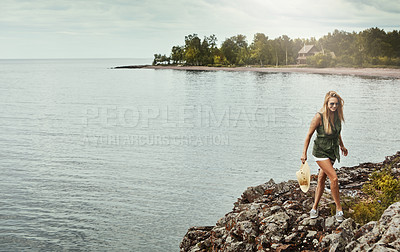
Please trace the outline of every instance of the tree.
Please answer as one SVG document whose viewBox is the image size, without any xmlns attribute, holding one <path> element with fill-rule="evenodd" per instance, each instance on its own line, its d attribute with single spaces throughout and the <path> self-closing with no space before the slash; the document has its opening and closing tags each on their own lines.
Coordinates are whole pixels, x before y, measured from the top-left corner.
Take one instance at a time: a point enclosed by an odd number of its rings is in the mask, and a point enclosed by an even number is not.
<svg viewBox="0 0 400 252">
<path fill-rule="evenodd" d="M 186 64 L 193 65 L 200 65 L 200 60 L 201 44 L 201 40 L 202 39 L 198 38 L 197 34 L 193 34 L 191 35 L 185 36 L 185 41 L 184 54 L 186 62 Z"/>
<path fill-rule="evenodd" d="M 172 60 L 174 64 L 178 64 L 183 62 L 184 60 L 184 47 L 182 46 L 174 46 L 172 47 L 171 56 L 171 60 Z"/>
<path fill-rule="evenodd" d="M 234 64 L 236 62 L 237 52 L 238 54 L 238 49 L 235 43 L 232 39 L 233 38 L 228 38 L 223 42 L 221 47 L 221 51 L 227 60 L 230 64 Z"/>
<path fill-rule="evenodd" d="M 253 61 L 253 63 L 260 64 L 262 67 L 264 64 L 268 64 L 270 59 L 271 59 L 271 47 L 269 43 L 268 38 L 265 34 L 261 33 L 256 33 L 254 36 L 253 41 L 250 47 L 250 52 L 251 58 Z"/>
<path fill-rule="evenodd" d="M 153 64 L 169 63 L 171 59 L 174 64 L 184 63 L 188 65 L 211 65 L 220 64 L 243 65 L 248 64 L 271 65 L 286 65 L 295 63 L 300 49 L 305 45 L 315 45 L 322 54 L 310 59 L 309 64 L 320 67 L 329 66 L 336 64 L 348 66 L 379 65 L 400 65 L 400 32 L 396 30 L 386 33 L 383 29 L 375 28 L 371 28 L 360 32 L 348 32 L 336 30 L 324 36 L 317 41 L 315 38 L 303 39 L 297 38 L 292 40 L 286 34 L 272 40 L 262 33 L 256 33 L 250 46 L 248 44 L 246 40 L 246 36 L 239 34 L 226 39 L 223 42 L 220 48 L 217 47 L 217 39 L 215 35 L 205 36 L 202 41 L 197 34 L 192 34 L 185 37 L 185 46 L 173 46 L 170 57 L 159 54 L 154 55 Z"/>
<path fill-rule="evenodd" d="M 161 54 L 154 54 L 154 56 L 153 63 L 151 64 L 156 65 L 161 62 L 161 56 L 162 58 Z"/>
<path fill-rule="evenodd" d="M 292 39 L 291 39 L 286 35 L 284 35 L 278 38 L 280 38 L 281 49 L 284 50 L 285 54 L 285 59 L 284 61 L 285 65 L 292 64 L 296 63 L 295 62 L 295 59 L 293 54 L 293 50 L 292 49 L 294 44 Z"/>
<path fill-rule="evenodd" d="M 215 35 L 210 35 L 212 36 L 208 37 L 205 36 L 201 45 L 201 61 L 202 65 L 206 65 L 213 64 L 214 62 L 214 55 L 216 47 L 216 43 L 217 39 Z"/>
<path fill-rule="evenodd" d="M 229 63 L 230 64 L 238 64 L 242 61 L 244 63 L 246 62 L 249 57 L 248 49 L 248 45 L 246 40 L 246 36 L 240 34 L 227 39 L 222 43 L 221 50 L 221 51 Z"/>
<path fill-rule="evenodd" d="M 394 57 L 400 58 L 400 32 L 396 30 L 391 31 L 393 32 L 388 32 L 387 35 L 387 41 L 391 46 L 391 50 L 389 53 Z"/>
</svg>

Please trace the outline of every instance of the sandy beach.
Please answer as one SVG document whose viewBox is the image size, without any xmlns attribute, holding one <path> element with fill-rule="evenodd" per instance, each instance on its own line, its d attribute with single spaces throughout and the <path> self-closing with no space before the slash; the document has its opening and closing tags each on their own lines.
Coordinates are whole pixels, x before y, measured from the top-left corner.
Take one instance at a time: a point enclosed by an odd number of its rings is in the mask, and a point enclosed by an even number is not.
<svg viewBox="0 0 400 252">
<path fill-rule="evenodd" d="M 258 72 L 281 73 L 302 73 L 323 74 L 346 75 L 362 76 L 371 77 L 393 78 L 400 79 L 400 69 L 382 68 L 319 68 L 297 67 L 286 67 L 288 68 L 281 67 L 277 68 L 271 67 L 267 68 L 255 67 L 218 67 L 196 66 L 156 66 L 149 65 L 141 68 L 150 69 L 166 69 L 183 70 L 206 71 L 251 71 Z"/>
</svg>

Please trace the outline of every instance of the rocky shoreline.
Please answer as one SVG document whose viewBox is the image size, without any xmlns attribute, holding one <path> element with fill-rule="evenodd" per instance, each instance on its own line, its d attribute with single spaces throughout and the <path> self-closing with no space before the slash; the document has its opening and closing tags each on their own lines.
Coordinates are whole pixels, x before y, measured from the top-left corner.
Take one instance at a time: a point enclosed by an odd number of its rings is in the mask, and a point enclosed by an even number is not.
<svg viewBox="0 0 400 252">
<path fill-rule="evenodd" d="M 313 174 L 310 191 L 303 193 L 295 180 L 279 183 L 275 183 L 272 179 L 268 182 L 258 186 L 248 188 L 234 204 L 233 210 L 217 221 L 216 226 L 193 227 L 188 230 L 180 245 L 180 251 L 279 251 L 400 251 L 400 202 L 392 204 L 384 213 L 379 221 L 372 221 L 363 226 L 359 225 L 352 219 L 347 217 L 349 209 L 345 209 L 345 221 L 338 224 L 332 214 L 333 210 L 331 206 L 334 205 L 329 193 L 324 193 L 319 206 L 320 216 L 316 219 L 310 219 L 308 213 L 312 205 L 315 192 L 317 176 Z M 337 170 L 340 186 L 341 199 L 343 203 L 355 197 L 362 197 L 361 187 L 369 179 L 369 175 L 374 171 L 380 170 L 388 164 L 392 164 L 392 170 L 398 179 L 400 175 L 400 151 L 394 155 L 386 157 L 385 161 L 378 163 L 365 163 L 352 167 L 343 167 Z M 326 185 L 329 189 L 329 179 Z"/>
<path fill-rule="evenodd" d="M 386 68 L 340 68 L 342 67 L 334 68 L 321 68 L 299 67 L 218 67 L 196 66 L 186 66 L 164 65 L 133 65 L 131 66 L 118 66 L 113 69 L 166 69 L 181 70 L 204 71 L 248 71 L 257 72 L 280 73 L 300 73 L 323 74 L 346 75 L 370 77 L 392 78 L 400 79 L 400 69 Z"/>
</svg>

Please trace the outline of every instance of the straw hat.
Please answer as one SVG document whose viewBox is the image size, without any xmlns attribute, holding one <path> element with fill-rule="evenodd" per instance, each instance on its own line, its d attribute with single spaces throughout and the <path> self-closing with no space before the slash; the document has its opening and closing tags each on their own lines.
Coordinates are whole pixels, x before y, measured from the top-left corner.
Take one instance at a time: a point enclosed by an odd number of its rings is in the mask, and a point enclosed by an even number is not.
<svg viewBox="0 0 400 252">
<path fill-rule="evenodd" d="M 310 169 L 306 160 L 305 163 L 301 165 L 300 170 L 296 172 L 297 179 L 299 183 L 300 187 L 301 190 L 306 193 L 309 189 L 310 185 Z"/>
</svg>

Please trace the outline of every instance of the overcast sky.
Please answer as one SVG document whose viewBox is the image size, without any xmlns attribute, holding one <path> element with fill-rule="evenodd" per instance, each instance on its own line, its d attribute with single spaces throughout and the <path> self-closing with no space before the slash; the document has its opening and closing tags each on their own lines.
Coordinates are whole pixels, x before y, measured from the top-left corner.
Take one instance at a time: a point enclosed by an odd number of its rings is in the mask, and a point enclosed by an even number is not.
<svg viewBox="0 0 400 252">
<path fill-rule="evenodd" d="M 255 33 L 262 32 L 272 39 L 286 34 L 291 38 L 319 38 L 336 29 L 352 32 L 374 27 L 378 27 L 387 31 L 400 30 L 400 0 L 278 0 L 191 0 L 56 0 L 0 0 L 0 58 L 152 58 L 155 52 L 169 55 L 172 45 L 184 45 L 184 35 L 196 33 L 201 38 L 215 33 L 220 45 L 226 38 L 239 34 L 246 35 L 250 44 Z"/>
</svg>

